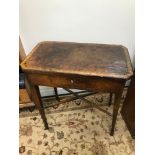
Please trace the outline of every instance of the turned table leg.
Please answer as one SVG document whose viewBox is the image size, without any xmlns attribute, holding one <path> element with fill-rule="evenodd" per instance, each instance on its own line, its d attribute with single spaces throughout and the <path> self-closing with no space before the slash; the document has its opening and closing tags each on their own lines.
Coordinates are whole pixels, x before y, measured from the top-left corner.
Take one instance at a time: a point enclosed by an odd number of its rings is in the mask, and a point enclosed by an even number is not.
<svg viewBox="0 0 155 155">
<path fill-rule="evenodd" d="M 121 100 L 122 92 L 118 92 L 120 93 L 116 93 L 115 96 L 115 100 L 113 110 L 112 124 L 111 131 L 110 130 L 110 135 L 113 136 L 116 122 L 117 117 L 118 113 L 118 112 L 120 105 Z"/>
<path fill-rule="evenodd" d="M 48 129 L 48 125 L 44 110 L 43 105 L 41 99 L 40 91 L 39 90 L 38 86 L 33 86 L 32 84 L 31 88 L 32 94 L 32 98 L 34 103 L 38 109 L 39 111 L 44 124 L 45 130 Z"/>
</svg>

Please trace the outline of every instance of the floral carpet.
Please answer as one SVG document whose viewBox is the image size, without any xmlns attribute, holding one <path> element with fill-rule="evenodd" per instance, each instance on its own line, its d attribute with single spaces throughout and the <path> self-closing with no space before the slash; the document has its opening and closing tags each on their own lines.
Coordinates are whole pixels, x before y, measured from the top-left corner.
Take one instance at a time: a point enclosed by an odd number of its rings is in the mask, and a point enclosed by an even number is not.
<svg viewBox="0 0 155 155">
<path fill-rule="evenodd" d="M 131 137 L 121 116 L 119 113 L 116 125 L 115 132 L 114 136 L 110 136 L 109 133 L 111 125 L 111 117 L 104 113 L 92 107 L 87 103 L 83 101 L 79 100 L 75 100 L 67 103 L 64 105 L 60 105 L 57 109 L 49 108 L 45 110 L 49 126 L 49 130 L 44 130 L 43 122 L 37 110 L 30 112 L 28 110 L 24 110 L 20 112 L 20 124 L 19 147 L 19 151 L 21 155 L 134 155 L 134 141 Z M 112 113 L 112 104 L 109 108 L 108 103 L 109 98 L 108 94 L 98 94 L 90 96 L 86 98 L 92 101 L 108 111 Z M 53 98 L 51 101 L 45 101 L 44 105 L 56 102 Z"/>
</svg>

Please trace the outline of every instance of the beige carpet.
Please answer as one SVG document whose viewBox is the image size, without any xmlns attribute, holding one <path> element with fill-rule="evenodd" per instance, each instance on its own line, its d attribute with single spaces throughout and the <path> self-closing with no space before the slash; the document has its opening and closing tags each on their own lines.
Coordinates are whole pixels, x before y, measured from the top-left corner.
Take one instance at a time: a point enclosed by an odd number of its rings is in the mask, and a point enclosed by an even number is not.
<svg viewBox="0 0 155 155">
<path fill-rule="evenodd" d="M 39 114 L 37 110 L 33 112 L 25 111 L 21 111 L 20 116 L 20 136 L 19 134 L 20 146 L 19 151 L 21 155 L 134 155 L 134 141 L 131 137 L 120 114 L 118 116 L 115 133 L 114 136 L 110 136 L 109 132 L 111 124 L 111 117 L 104 113 L 96 109 L 91 109 L 90 105 L 80 100 L 76 100 L 60 106 L 56 109 L 50 108 L 46 109 L 46 114 L 50 129 L 48 130 L 44 130 L 43 124 Z M 107 105 L 109 98 L 108 94 L 99 94 L 97 95 L 89 96 L 88 99 L 94 102 L 110 112 L 112 112 L 112 106 L 109 108 Z M 45 101 L 45 104 L 50 104 L 49 101 Z M 78 107 L 76 104 L 76 102 L 81 103 Z M 52 102 L 56 102 L 53 99 Z"/>
</svg>

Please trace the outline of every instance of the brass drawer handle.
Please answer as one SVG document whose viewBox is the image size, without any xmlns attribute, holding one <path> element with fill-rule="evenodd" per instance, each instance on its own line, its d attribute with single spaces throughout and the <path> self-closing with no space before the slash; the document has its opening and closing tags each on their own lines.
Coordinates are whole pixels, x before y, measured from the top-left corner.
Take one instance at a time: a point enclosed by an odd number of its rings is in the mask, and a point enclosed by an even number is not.
<svg viewBox="0 0 155 155">
<path fill-rule="evenodd" d="M 71 81 L 72 85 L 74 82 L 72 79 Z"/>
</svg>

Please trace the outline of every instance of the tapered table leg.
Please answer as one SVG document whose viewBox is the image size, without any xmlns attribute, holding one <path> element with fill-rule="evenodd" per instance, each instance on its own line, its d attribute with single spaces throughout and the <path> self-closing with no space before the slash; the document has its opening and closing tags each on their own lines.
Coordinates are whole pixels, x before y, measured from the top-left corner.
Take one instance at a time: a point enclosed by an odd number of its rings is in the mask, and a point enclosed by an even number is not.
<svg viewBox="0 0 155 155">
<path fill-rule="evenodd" d="M 118 112 L 120 105 L 121 100 L 122 92 L 118 92 L 120 93 L 116 93 L 115 96 L 115 100 L 113 110 L 113 116 L 112 121 L 112 125 L 110 133 L 111 136 L 113 136 L 116 122 L 117 117 L 118 113 Z"/>
<path fill-rule="evenodd" d="M 112 102 L 112 99 L 113 93 L 110 93 L 109 104 L 107 105 L 111 106 Z"/>
<path fill-rule="evenodd" d="M 38 86 L 33 86 L 32 84 L 31 88 L 32 94 L 32 98 L 34 103 L 38 109 L 39 111 L 44 124 L 45 130 L 48 129 L 49 129 L 48 126 L 47 120 L 45 114 L 44 109 L 42 104 L 40 92 Z"/>
<path fill-rule="evenodd" d="M 60 101 L 58 94 L 57 88 L 55 86 L 54 88 L 55 96 L 57 101 Z"/>
</svg>

